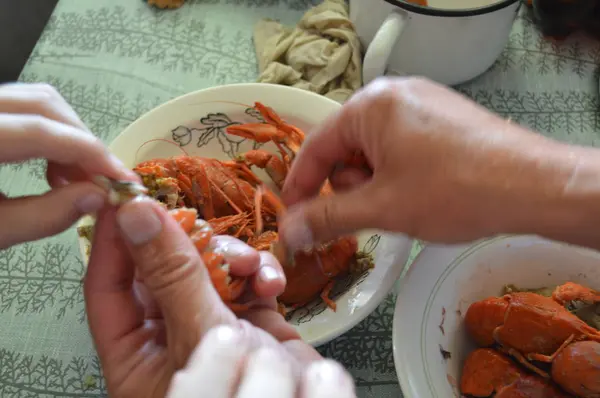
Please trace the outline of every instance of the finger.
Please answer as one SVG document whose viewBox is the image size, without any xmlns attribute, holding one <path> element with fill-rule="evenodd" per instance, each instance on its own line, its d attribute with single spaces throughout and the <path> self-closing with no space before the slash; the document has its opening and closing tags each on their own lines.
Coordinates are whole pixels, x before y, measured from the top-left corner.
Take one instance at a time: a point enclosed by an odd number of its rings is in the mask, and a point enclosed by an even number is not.
<svg viewBox="0 0 600 398">
<path fill-rule="evenodd" d="M 95 344 L 101 358 L 106 358 L 106 353 L 114 348 L 116 343 L 124 336 L 129 336 L 131 332 L 138 329 L 144 321 L 144 309 L 139 303 L 133 288 L 134 274 L 133 264 L 124 245 L 117 226 L 116 217 L 116 208 L 108 207 L 101 210 L 97 215 L 96 220 L 91 254 L 84 281 L 84 292 L 87 317 Z"/>
<path fill-rule="evenodd" d="M 79 183 L 52 190 L 43 195 L 22 197 L 5 200 L 0 203 L 0 219 L 6 228 L 0 228 L 0 249 L 22 242 L 35 240 L 56 234 L 70 227 L 83 215 L 96 212 L 103 206 L 106 199 L 106 193 L 93 183 Z"/>
<path fill-rule="evenodd" d="M 219 235 L 211 238 L 210 247 L 214 252 L 223 254 L 223 255 L 230 266 L 230 274 L 241 277 L 246 276 L 250 276 L 254 274 L 259 270 L 260 264 L 260 259 L 258 251 L 241 241 L 231 236 L 225 235 Z"/>
<path fill-rule="evenodd" d="M 354 383 L 352 379 L 342 366 L 336 362 L 329 360 L 315 361 L 309 366 L 302 381 L 300 398 L 327 398 L 331 397 L 342 398 L 356 398 Z"/>
<path fill-rule="evenodd" d="M 172 398 L 187 398 L 204 396 L 214 398 L 230 398 L 235 388 L 246 357 L 250 349 L 250 345 L 244 335 L 239 329 L 221 325 L 210 330 L 192 354 L 185 368 L 181 371 L 177 372 L 173 378 L 167 397 Z"/>
<path fill-rule="evenodd" d="M 343 191 L 351 189 L 361 185 L 369 181 L 372 175 L 363 170 L 356 168 L 343 168 L 339 170 L 335 170 L 329 178 L 329 180 L 334 190 L 339 191 Z"/>
<path fill-rule="evenodd" d="M 64 165 L 54 162 L 48 162 L 46 173 L 47 180 L 50 187 L 55 188 L 63 186 L 73 182 L 79 182 L 89 180 L 90 176 L 77 167 L 74 166 Z"/>
<path fill-rule="evenodd" d="M 0 113 L 15 114 L 35 114 L 82 129 L 87 131 L 87 128 L 73 109 L 58 92 L 55 88 L 50 85 L 41 83 L 34 84 L 14 83 L 0 85 Z"/>
<path fill-rule="evenodd" d="M 308 135 L 295 158 L 282 190 L 282 198 L 288 207 L 300 201 L 316 196 L 321 186 L 332 172 L 337 163 L 343 162 L 359 148 L 353 129 L 355 106 L 350 101 L 343 106 L 341 110 L 328 119 L 320 128 Z"/>
<path fill-rule="evenodd" d="M 144 310 L 144 319 L 162 319 L 162 314 L 158 305 L 154 299 L 146 286 L 141 281 L 134 280 L 133 287 L 137 301 L 143 306 Z"/>
<path fill-rule="evenodd" d="M 283 341 L 282 345 L 289 354 L 294 358 L 302 365 L 304 370 L 306 365 L 315 361 L 323 360 L 323 358 L 313 347 L 307 344 L 300 339 L 295 339 L 291 340 Z"/>
<path fill-rule="evenodd" d="M 262 251 L 259 253 L 260 259 L 258 272 L 256 272 L 251 281 L 253 291 L 257 298 L 272 297 L 276 297 L 283 293 L 286 285 L 286 278 L 281 266 L 275 257 L 270 252 Z"/>
<path fill-rule="evenodd" d="M 98 174 L 117 179 L 139 179 L 133 171 L 126 169 L 116 157 L 108 152 L 100 140 L 92 135 L 69 125 L 35 115 L 18 115 L 0 114 L 0 162 L 14 162 L 40 158 L 65 165 L 77 166 L 90 175 Z"/>
<path fill-rule="evenodd" d="M 296 390 L 296 382 L 289 359 L 282 356 L 280 352 L 276 350 L 267 348 L 260 348 L 250 355 L 239 389 L 235 397 L 238 398 L 294 398 Z"/>
<path fill-rule="evenodd" d="M 292 325 L 288 323 L 282 315 L 273 309 L 263 308 L 256 309 L 253 309 L 241 315 L 242 317 L 255 326 L 264 330 L 271 335 L 278 341 L 282 342 L 290 340 L 300 340 L 301 338 L 297 331 Z"/>
<path fill-rule="evenodd" d="M 385 197 L 384 188 L 375 181 L 371 181 L 353 190 L 332 195 L 319 197 L 291 208 L 281 219 L 279 229 L 279 236 L 291 250 L 297 250 L 312 246 L 319 242 L 325 242 L 344 235 L 354 233 L 361 229 L 378 228 L 385 223 L 385 207 L 383 206 Z"/>
<path fill-rule="evenodd" d="M 166 325 L 169 341 L 181 348 L 176 359 L 180 367 L 187 358 L 187 353 L 191 352 L 206 331 L 219 324 L 230 324 L 236 321 L 234 314 L 224 305 L 213 286 L 207 271 L 194 245 L 180 226 L 159 203 L 147 198 L 140 198 L 122 205 L 117 214 L 118 224 L 127 247 L 139 273 L 139 277 L 147 288 L 161 310 Z"/>
</svg>

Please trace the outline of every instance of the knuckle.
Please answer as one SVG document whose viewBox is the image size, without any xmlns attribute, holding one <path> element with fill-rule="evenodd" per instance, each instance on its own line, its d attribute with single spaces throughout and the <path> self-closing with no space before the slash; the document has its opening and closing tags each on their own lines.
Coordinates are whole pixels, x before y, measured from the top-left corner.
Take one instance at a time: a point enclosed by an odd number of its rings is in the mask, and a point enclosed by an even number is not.
<svg viewBox="0 0 600 398">
<path fill-rule="evenodd" d="M 47 83 L 37 83 L 32 86 L 32 87 L 41 97 L 45 97 L 48 99 L 56 99 L 61 98 L 61 97 L 57 89 L 53 86 Z"/>
<path fill-rule="evenodd" d="M 338 212 L 337 209 L 337 205 L 335 201 L 327 201 L 323 207 L 322 218 L 322 222 L 324 229 L 328 230 L 334 228 L 339 221 L 337 216 Z"/>
<path fill-rule="evenodd" d="M 47 134 L 52 133 L 53 129 L 52 123 L 46 118 L 40 115 L 27 115 L 24 120 L 22 125 L 23 125 L 25 131 L 29 132 L 35 135 L 43 135 Z"/>
<path fill-rule="evenodd" d="M 187 251 L 180 251 L 166 252 L 159 250 L 146 250 L 141 261 L 143 265 L 140 270 L 141 277 L 146 281 L 148 288 L 155 292 L 167 291 L 171 290 L 181 282 L 187 280 L 201 265 L 201 259 L 197 253 L 191 253 Z"/>
</svg>

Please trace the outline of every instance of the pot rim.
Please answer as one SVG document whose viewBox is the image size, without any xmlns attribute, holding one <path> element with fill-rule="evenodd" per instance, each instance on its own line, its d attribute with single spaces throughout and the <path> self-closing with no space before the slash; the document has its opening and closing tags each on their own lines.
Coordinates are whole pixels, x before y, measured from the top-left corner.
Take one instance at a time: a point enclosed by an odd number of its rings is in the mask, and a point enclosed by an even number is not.
<svg viewBox="0 0 600 398">
<path fill-rule="evenodd" d="M 487 14 L 507 7 L 523 0 L 502 0 L 486 6 L 467 9 L 440 9 L 427 7 L 414 4 L 404 0 L 383 0 L 388 3 L 408 11 L 424 15 L 427 15 L 439 17 L 466 17 Z"/>
</svg>

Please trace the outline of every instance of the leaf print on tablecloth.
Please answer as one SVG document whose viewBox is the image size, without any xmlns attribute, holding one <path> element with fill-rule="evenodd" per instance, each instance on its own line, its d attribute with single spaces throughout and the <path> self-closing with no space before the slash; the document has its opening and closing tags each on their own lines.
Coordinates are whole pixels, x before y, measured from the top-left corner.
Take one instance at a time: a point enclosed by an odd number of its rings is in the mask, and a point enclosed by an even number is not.
<svg viewBox="0 0 600 398">
<path fill-rule="evenodd" d="M 584 78 L 595 72 L 599 61 L 600 44 L 596 41 L 579 34 L 574 35 L 563 41 L 558 42 L 544 37 L 532 21 L 528 8 L 524 7 L 516 20 L 507 45 L 492 69 L 507 72 L 513 69 L 517 69 L 525 73 L 529 72 L 541 75 L 558 74 L 567 74 Z"/>
<path fill-rule="evenodd" d="M 332 358 L 342 363 L 354 377 L 357 388 L 358 396 L 362 397 L 369 396 L 378 397 L 369 393 L 381 386 L 398 386 L 393 358 L 392 343 L 392 323 L 395 305 L 395 294 L 392 293 L 363 321 L 340 337 L 318 348 L 319 353 L 325 357 Z"/>
<path fill-rule="evenodd" d="M 42 180 L 46 178 L 47 161 L 43 159 L 33 159 L 28 161 L 13 163 L 9 164 L 8 167 L 13 170 L 19 172 L 25 171 L 29 177 L 35 179 Z"/>
<path fill-rule="evenodd" d="M 251 7 L 273 7 L 283 5 L 288 8 L 294 10 L 305 10 L 312 6 L 319 4 L 322 0 L 209 0 L 208 2 L 212 4 L 221 3 L 231 5 Z M 187 0 L 186 4 L 190 7 L 206 4 L 208 0 Z"/>
<path fill-rule="evenodd" d="M 0 396 L 4 398 L 30 397 L 61 398 L 73 397 L 82 398 L 100 398 L 106 396 L 106 389 L 102 371 L 97 357 L 73 357 L 68 363 L 45 356 L 36 359 L 32 356 L 19 353 L 5 349 L 0 349 Z M 95 380 L 93 384 L 88 380 Z"/>
<path fill-rule="evenodd" d="M 73 12 L 64 12 L 52 17 L 40 40 L 40 44 L 83 54 L 110 54 L 125 58 L 139 59 L 150 65 L 157 65 L 165 71 L 192 73 L 199 77 L 208 78 L 220 84 L 253 81 L 257 75 L 256 58 L 250 35 L 230 31 L 230 27 L 225 31 L 219 26 L 208 28 L 198 8 L 198 14 L 186 8 L 164 12 L 158 12 L 149 7 L 143 5 L 132 10 L 122 6 L 106 7 L 90 10 L 84 14 Z"/>
<path fill-rule="evenodd" d="M 59 77 L 49 75 L 43 78 L 35 74 L 25 74 L 19 79 L 24 82 L 45 82 L 54 86 L 57 90 L 74 109 L 89 129 L 106 143 L 110 141 L 126 127 L 144 113 L 170 99 L 172 96 L 155 97 L 145 96 L 140 93 L 128 95 L 124 92 L 114 88 L 108 84 L 101 86 L 97 84 L 90 86 L 78 83 L 72 80 L 65 80 Z"/>
<path fill-rule="evenodd" d="M 79 312 L 80 321 L 84 322 L 83 305 L 82 280 L 85 270 L 83 264 L 79 258 L 70 253 L 69 249 L 61 244 L 47 243 L 42 245 L 34 243 L 27 243 L 0 251 L 0 312 L 5 312 L 15 308 L 17 314 L 26 313 L 39 313 L 51 307 L 57 307 L 56 315 L 57 319 L 63 318 L 67 311 L 77 308 Z"/>
<path fill-rule="evenodd" d="M 565 138 L 561 135 L 571 135 L 579 132 L 596 131 L 600 126 L 599 122 L 598 109 L 599 104 L 596 96 L 586 92 L 571 91 L 567 92 L 560 91 L 552 92 L 521 92 L 499 89 L 492 91 L 477 90 L 473 91 L 467 88 L 459 88 L 460 91 L 488 109 L 514 121 L 535 130 L 560 138 Z"/>
</svg>

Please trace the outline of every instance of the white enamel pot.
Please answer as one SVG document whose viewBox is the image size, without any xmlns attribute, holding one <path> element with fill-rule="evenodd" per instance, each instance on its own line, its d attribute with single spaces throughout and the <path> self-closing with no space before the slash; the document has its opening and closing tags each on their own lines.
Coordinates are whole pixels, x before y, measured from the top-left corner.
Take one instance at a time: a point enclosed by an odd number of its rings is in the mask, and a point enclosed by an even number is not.
<svg viewBox="0 0 600 398">
<path fill-rule="evenodd" d="M 507 43 L 512 26 L 521 4 L 521 0 L 502 0 L 486 6 L 476 7 L 482 0 L 447 0 L 452 7 L 447 9 L 420 6 L 400 0 L 350 0 L 350 16 L 363 46 L 366 50 L 363 65 L 363 80 L 365 85 L 374 79 L 385 74 L 396 75 L 414 75 L 423 76 L 446 85 L 455 85 L 466 82 L 480 75 L 489 69 L 499 57 Z"/>
</svg>

